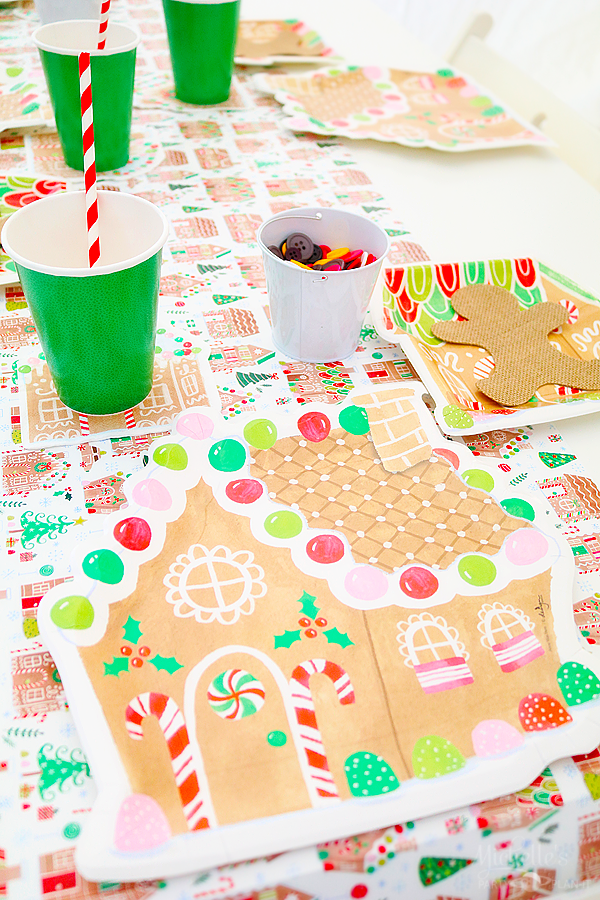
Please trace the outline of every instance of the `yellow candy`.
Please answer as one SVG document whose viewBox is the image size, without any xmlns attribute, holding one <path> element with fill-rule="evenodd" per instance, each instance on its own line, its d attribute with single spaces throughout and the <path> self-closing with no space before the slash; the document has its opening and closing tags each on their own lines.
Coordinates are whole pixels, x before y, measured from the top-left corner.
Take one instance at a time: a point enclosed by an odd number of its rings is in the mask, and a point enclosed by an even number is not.
<svg viewBox="0 0 600 900">
<path fill-rule="evenodd" d="M 337 248 L 339 249 L 332 250 L 326 255 L 325 259 L 341 258 L 345 255 L 350 252 L 349 248 Z"/>
<path fill-rule="evenodd" d="M 309 269 L 310 271 L 311 267 L 309 266 L 307 266 L 300 262 L 296 260 L 288 260 L 291 262 L 296 265 L 305 269 Z"/>
</svg>

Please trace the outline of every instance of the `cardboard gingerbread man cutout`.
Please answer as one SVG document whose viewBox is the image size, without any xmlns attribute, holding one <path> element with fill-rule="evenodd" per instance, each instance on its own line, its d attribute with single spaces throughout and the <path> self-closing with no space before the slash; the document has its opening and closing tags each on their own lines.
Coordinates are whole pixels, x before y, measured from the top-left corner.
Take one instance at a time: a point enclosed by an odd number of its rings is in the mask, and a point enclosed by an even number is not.
<svg viewBox="0 0 600 900">
<path fill-rule="evenodd" d="M 518 406 L 528 401 L 539 387 L 546 384 L 557 384 L 584 390 L 600 390 L 600 360 L 582 360 L 567 356 L 551 345 L 546 336 L 554 329 L 567 322 L 568 313 L 562 306 L 550 302 L 537 304 L 525 310 L 520 307 L 517 297 L 505 289 L 492 285 L 472 285 L 460 289 L 452 295 L 451 302 L 456 312 L 469 321 L 436 322 L 432 327 L 433 334 L 444 341 L 480 346 L 489 351 L 494 359 L 495 367 L 491 375 L 476 382 L 478 390 L 503 406 Z"/>
</svg>

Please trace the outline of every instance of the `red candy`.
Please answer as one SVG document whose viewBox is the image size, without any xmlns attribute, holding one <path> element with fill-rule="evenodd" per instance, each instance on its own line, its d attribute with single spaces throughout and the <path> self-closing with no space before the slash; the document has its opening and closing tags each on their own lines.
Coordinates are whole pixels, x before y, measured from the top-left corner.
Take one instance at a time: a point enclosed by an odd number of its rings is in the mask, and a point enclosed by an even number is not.
<svg viewBox="0 0 600 900">
<path fill-rule="evenodd" d="M 311 411 L 301 416 L 298 420 L 298 428 L 303 437 L 312 442 L 321 442 L 330 434 L 331 424 L 327 416 L 322 413 L 315 411 Z"/>
<path fill-rule="evenodd" d="M 151 531 L 150 527 L 146 521 L 138 517 L 130 517 L 117 523 L 113 531 L 114 538 L 125 548 L 134 551 L 141 551 L 145 549 L 149 546 L 151 539 Z"/>
<path fill-rule="evenodd" d="M 330 564 L 341 560 L 344 555 L 344 545 L 340 538 L 334 535 L 322 534 L 310 540 L 306 547 L 306 551 L 309 558 L 314 561 L 323 564 Z"/>
<path fill-rule="evenodd" d="M 237 503 L 247 504 L 255 502 L 263 493 L 263 485 L 259 482 L 253 479 L 237 479 L 227 484 L 225 491 L 228 498 Z"/>
</svg>

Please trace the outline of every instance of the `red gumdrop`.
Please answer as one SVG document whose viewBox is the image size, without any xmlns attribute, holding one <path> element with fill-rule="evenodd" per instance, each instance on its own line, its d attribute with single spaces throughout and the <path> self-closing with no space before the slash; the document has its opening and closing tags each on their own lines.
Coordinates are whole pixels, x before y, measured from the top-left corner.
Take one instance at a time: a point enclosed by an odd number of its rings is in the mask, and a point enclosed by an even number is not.
<svg viewBox="0 0 600 900">
<path fill-rule="evenodd" d="M 325 439 L 329 435 L 331 427 L 330 421 L 324 414 L 317 411 L 311 411 L 301 416 L 298 421 L 298 428 L 303 437 L 312 442 L 319 442 Z"/>
<path fill-rule="evenodd" d="M 400 587 L 404 593 L 415 599 L 425 599 L 431 597 L 437 590 L 439 586 L 438 579 L 430 570 L 416 566 L 408 569 L 403 572 L 400 577 Z"/>
<path fill-rule="evenodd" d="M 113 531 L 115 539 L 125 548 L 134 551 L 141 551 L 146 549 L 149 545 L 151 540 L 152 534 L 150 527 L 144 519 L 137 517 L 130 517 L 117 523 Z"/>
<path fill-rule="evenodd" d="M 452 451 L 445 448 L 434 448 L 433 453 L 435 456 L 443 458 L 450 462 L 454 469 L 458 470 L 460 463 L 458 455 Z"/>
<path fill-rule="evenodd" d="M 225 489 L 225 492 L 228 498 L 237 503 L 247 504 L 255 502 L 263 493 L 264 488 L 260 482 L 253 479 L 237 479 L 228 483 Z"/>
<path fill-rule="evenodd" d="M 362 884 L 357 884 L 351 889 L 350 893 L 354 900 L 361 900 L 368 894 L 368 889 L 366 885 Z"/>
<path fill-rule="evenodd" d="M 322 534 L 310 540 L 306 547 L 306 551 L 309 558 L 314 561 L 319 563 L 326 564 L 334 563 L 342 559 L 344 555 L 344 545 L 340 538 L 334 535 Z"/>
</svg>

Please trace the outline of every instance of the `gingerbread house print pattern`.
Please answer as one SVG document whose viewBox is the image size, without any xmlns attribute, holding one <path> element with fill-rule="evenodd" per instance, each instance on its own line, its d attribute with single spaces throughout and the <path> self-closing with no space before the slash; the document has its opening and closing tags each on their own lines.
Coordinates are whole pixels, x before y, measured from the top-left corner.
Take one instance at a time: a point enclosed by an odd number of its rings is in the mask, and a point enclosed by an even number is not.
<svg viewBox="0 0 600 900">
<path fill-rule="evenodd" d="M 107 853 L 126 861 L 154 846 L 154 854 L 183 852 L 179 837 L 225 825 L 260 827 L 255 820 L 312 808 L 317 812 L 343 804 L 332 838 L 365 820 L 352 798 L 396 799 L 395 814 L 401 818 L 408 779 L 431 799 L 449 783 L 471 791 L 479 777 L 505 793 L 519 786 L 498 779 L 495 759 L 514 752 L 516 762 L 534 746 L 536 767 L 549 730 L 577 733 L 588 702 L 595 708 L 600 692 L 596 671 L 569 660 L 579 647 L 575 625 L 561 628 L 561 654 L 555 636 L 556 597 L 568 594 L 572 576 L 566 549 L 537 526 L 538 515 L 530 503 L 527 520 L 510 513 L 524 508 L 524 499 L 506 493 L 497 464 L 474 462 L 467 449 L 433 436 L 426 408 L 405 385 L 334 407 L 313 403 L 307 411 L 283 411 L 277 420 L 253 417 L 228 425 L 213 411 L 190 410 L 177 419 L 174 433 L 152 444 L 148 467 L 124 485 L 129 504 L 108 522 L 107 538 L 80 551 L 80 570 L 73 583 L 50 590 L 39 611 L 40 628 L 75 692 L 69 702 L 83 712 L 98 701 L 104 710 L 106 753 L 124 771 L 131 793 L 119 796 Z M 402 447 L 417 439 L 426 452 L 394 473 L 384 470 L 379 452 L 385 421 L 370 426 L 365 409 L 394 407 L 394 430 Z M 99 741 L 97 723 L 89 721 L 88 738 Z M 134 827 L 139 820 L 152 821 L 151 833 Z M 501 763 L 504 775 L 519 768 Z"/>
<path fill-rule="evenodd" d="M 538 485 L 559 517 L 564 521 L 570 523 L 600 517 L 600 491 L 589 477 L 566 474 L 555 478 L 546 479 L 538 483 Z"/>
</svg>

